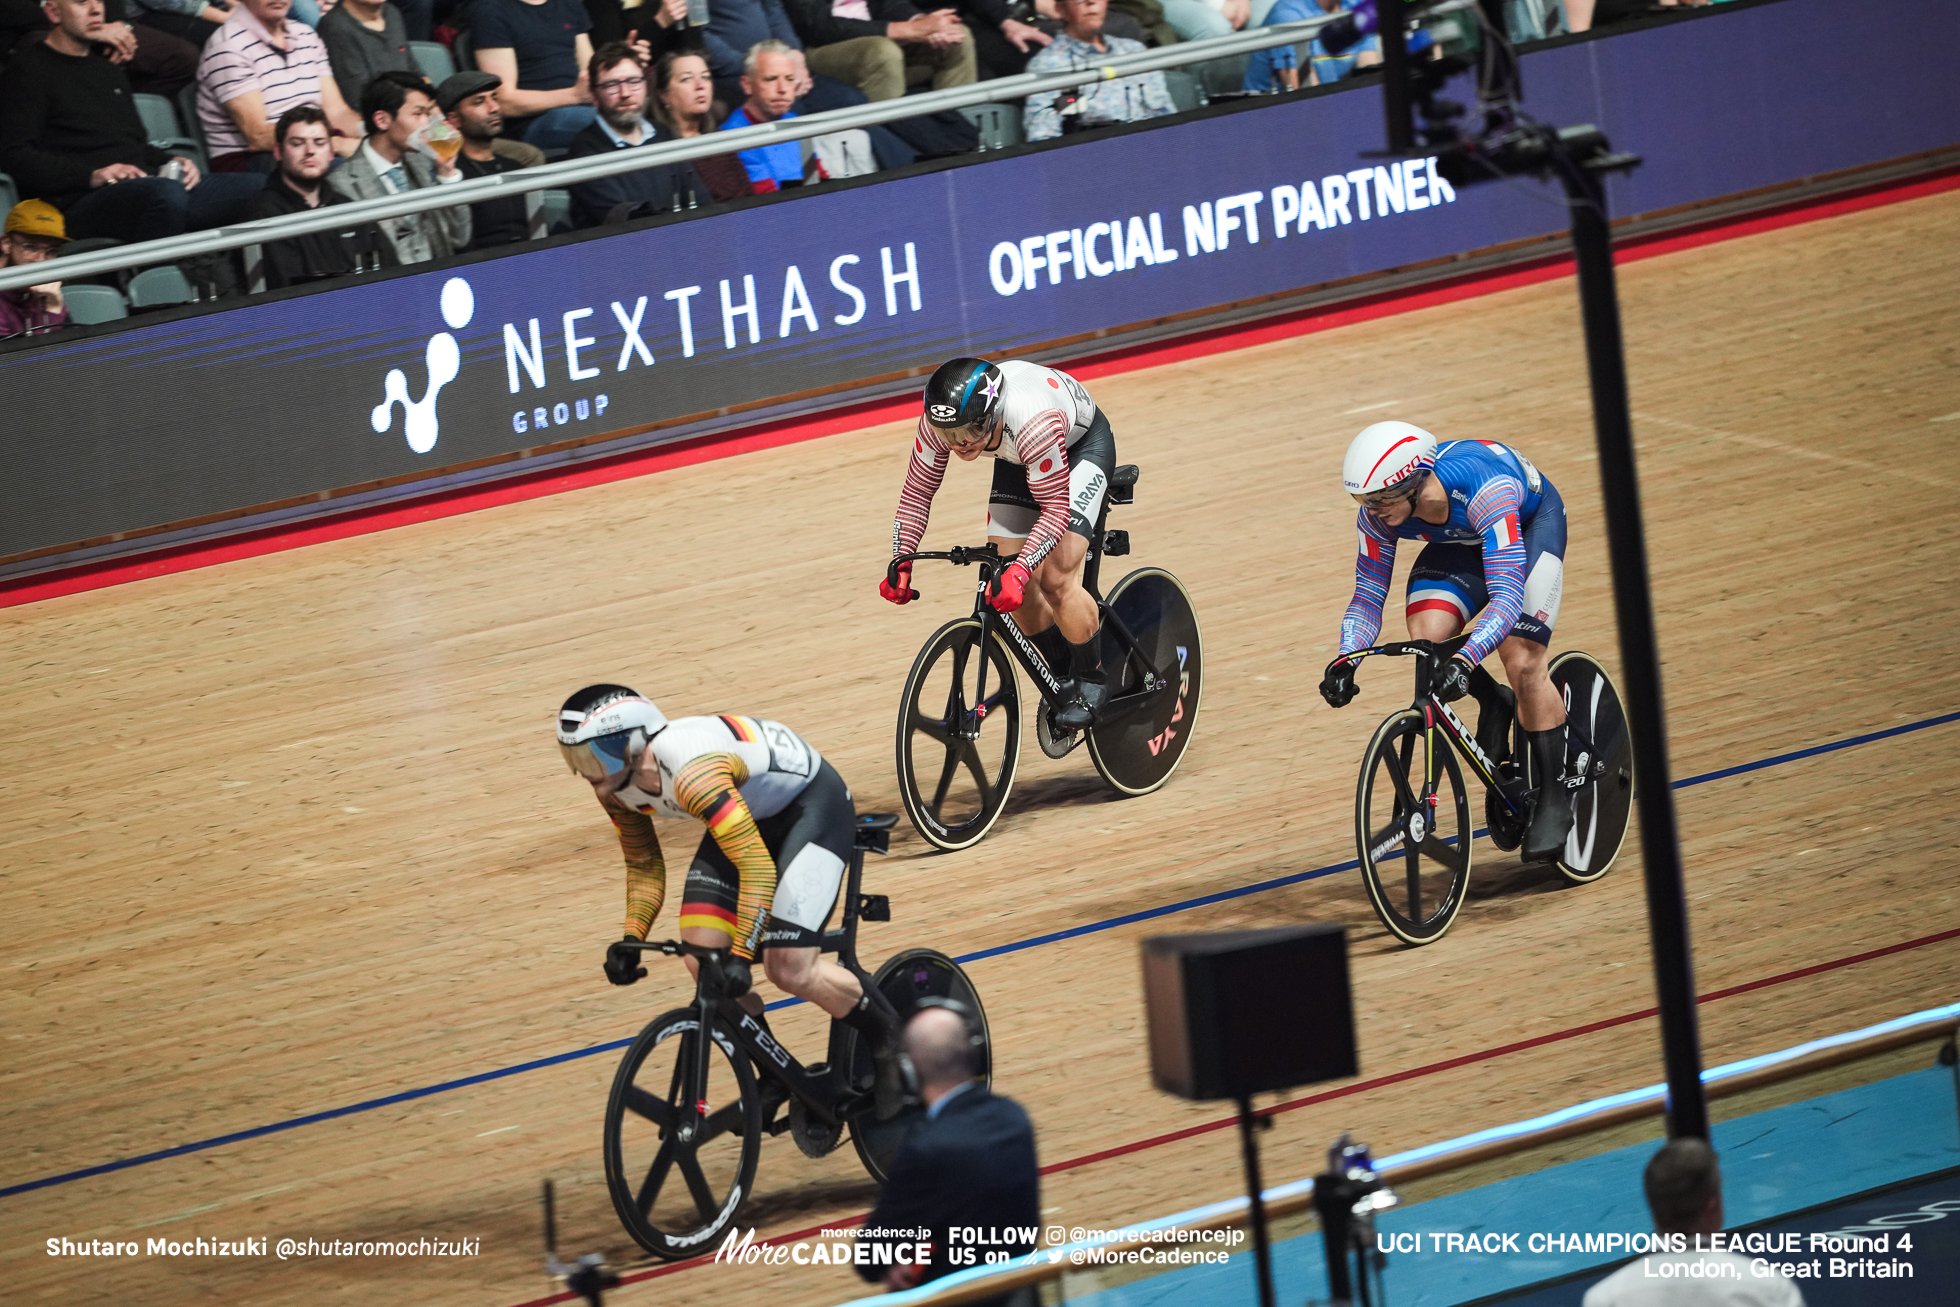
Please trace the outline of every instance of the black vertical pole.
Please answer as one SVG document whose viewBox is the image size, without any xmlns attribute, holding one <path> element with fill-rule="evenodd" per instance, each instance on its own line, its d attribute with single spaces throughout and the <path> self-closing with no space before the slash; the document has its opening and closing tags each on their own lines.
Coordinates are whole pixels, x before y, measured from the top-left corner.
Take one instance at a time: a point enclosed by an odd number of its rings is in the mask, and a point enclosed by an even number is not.
<svg viewBox="0 0 1960 1307">
<path fill-rule="evenodd" d="M 1260 1307 L 1275 1307 L 1276 1301 L 1270 1254 L 1269 1236 L 1263 1204 L 1263 1183 L 1261 1177 L 1255 1133 L 1257 1122 L 1253 1114 L 1249 1093 L 1237 1095 L 1238 1115 L 1253 1231 Z"/>
<path fill-rule="evenodd" d="M 1383 69 L 1385 105 L 1388 124 L 1388 150 L 1393 153 L 1406 153 L 1415 149 L 1409 90 L 1408 60 L 1405 33 L 1406 17 L 1404 0 L 1378 0 L 1377 8 Z"/>
<path fill-rule="evenodd" d="M 1553 146 L 1569 200 L 1619 636 L 1642 843 L 1646 893 L 1667 1086 L 1669 1135 L 1708 1138 L 1707 1108 L 1702 1085 L 1696 1002 L 1682 866 L 1666 748 L 1663 699 L 1635 461 L 1611 238 L 1603 179 L 1580 168 L 1561 144 Z"/>
</svg>

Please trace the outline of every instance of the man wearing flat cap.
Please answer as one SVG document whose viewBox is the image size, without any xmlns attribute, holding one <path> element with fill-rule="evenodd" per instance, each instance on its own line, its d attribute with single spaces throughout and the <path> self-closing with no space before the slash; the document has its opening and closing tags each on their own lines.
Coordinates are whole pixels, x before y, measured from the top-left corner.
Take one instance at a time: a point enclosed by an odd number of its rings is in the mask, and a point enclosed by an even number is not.
<svg viewBox="0 0 1960 1307">
<path fill-rule="evenodd" d="M 473 70 L 456 73 L 443 81 L 436 91 L 438 109 L 463 136 L 463 147 L 455 162 L 466 178 L 472 179 L 543 164 L 545 157 L 535 146 L 502 137 L 503 115 L 498 96 L 503 81 L 495 74 Z M 471 251 L 520 242 L 530 237 L 530 205 L 526 195 L 514 194 L 472 203 L 472 241 L 466 248 Z"/>
</svg>

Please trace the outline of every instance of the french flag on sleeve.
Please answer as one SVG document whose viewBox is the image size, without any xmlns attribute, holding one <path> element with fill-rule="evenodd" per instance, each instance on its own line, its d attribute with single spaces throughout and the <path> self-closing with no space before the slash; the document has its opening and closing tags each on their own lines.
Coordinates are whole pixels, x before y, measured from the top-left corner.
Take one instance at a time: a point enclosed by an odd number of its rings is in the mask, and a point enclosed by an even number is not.
<svg viewBox="0 0 1960 1307">
<path fill-rule="evenodd" d="M 1494 522 L 1491 528 L 1494 538 L 1495 548 L 1500 550 L 1516 544 L 1521 540 L 1521 530 L 1517 516 L 1512 513 L 1507 513 Z"/>
<path fill-rule="evenodd" d="M 1373 537 L 1364 531 L 1357 530 L 1359 541 L 1359 555 L 1376 562 L 1382 561 L 1383 553 L 1383 542 Z"/>
</svg>

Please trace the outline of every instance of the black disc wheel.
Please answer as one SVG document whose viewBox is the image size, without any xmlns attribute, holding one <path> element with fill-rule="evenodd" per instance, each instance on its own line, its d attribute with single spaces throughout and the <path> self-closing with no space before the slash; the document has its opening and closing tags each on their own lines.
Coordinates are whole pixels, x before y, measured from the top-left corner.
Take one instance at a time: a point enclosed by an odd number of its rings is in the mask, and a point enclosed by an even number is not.
<svg viewBox="0 0 1960 1307">
<path fill-rule="evenodd" d="M 1574 825 L 1556 865 L 1568 882 L 1587 883 L 1601 878 L 1612 866 L 1624 842 L 1633 800 L 1631 745 L 1622 700 L 1607 671 L 1588 654 L 1571 650 L 1554 658 L 1547 671 L 1564 701 L 1568 721 L 1567 770 L 1584 769 L 1584 780 L 1574 795 Z"/>
<path fill-rule="evenodd" d="M 1106 604 L 1136 640 L 1139 656 L 1130 654 L 1106 621 L 1101 636 L 1101 661 L 1110 686 L 1104 719 L 1088 731 L 1088 749 L 1097 771 L 1110 786 L 1127 795 L 1144 795 L 1162 786 L 1177 769 L 1195 726 L 1201 699 L 1204 669 L 1199 626 L 1188 594 L 1173 574 L 1158 568 L 1143 568 L 1124 577 L 1110 593 Z"/>
<path fill-rule="evenodd" d="M 903 805 L 913 825 L 931 845 L 952 852 L 977 844 L 992 828 L 1011 792 L 1018 755 L 1021 727 L 1017 684 L 1010 655 L 997 634 L 990 638 L 984 658 L 977 652 L 982 630 L 978 619 L 968 618 L 951 622 L 935 633 L 918 655 L 905 683 L 897 729 L 897 768 Z"/>
<path fill-rule="evenodd" d="M 976 1081 L 984 1087 L 991 1084 L 990 1034 L 984 1009 L 969 978 L 951 958 L 932 950 L 914 949 L 897 954 L 880 966 L 873 979 L 874 986 L 889 999 L 903 1020 L 910 1020 L 922 998 L 954 998 L 970 1012 L 969 1031 L 974 1040 L 973 1059 Z M 910 1105 L 891 1120 L 880 1122 L 867 1113 L 853 1119 L 850 1128 L 856 1150 L 869 1175 L 881 1185 L 887 1180 L 891 1163 L 905 1139 L 925 1122 L 924 1108 Z M 871 1054 L 852 1031 L 848 1059 L 854 1084 L 869 1084 L 874 1074 Z"/>
<path fill-rule="evenodd" d="M 615 1209 L 628 1232 L 647 1252 L 674 1261 L 711 1250 L 734 1222 L 753 1185 L 762 1134 L 759 1095 L 748 1057 L 718 1024 L 704 1041 L 697 1009 L 681 1009 L 667 1013 L 646 1027 L 629 1047 L 616 1074 L 605 1116 L 604 1158 L 607 1181 Z"/>
<path fill-rule="evenodd" d="M 1388 717 L 1376 731 L 1364 755 L 1356 798 L 1356 828 L 1359 864 L 1372 905 L 1383 924 L 1399 938 L 1413 946 L 1433 942 L 1448 930 L 1465 900 L 1471 865 L 1471 823 L 1469 802 L 1457 758 L 1442 729 L 1428 730 L 1422 710 L 1408 709 Z M 1436 777 L 1434 795 L 1424 799 L 1433 748 Z"/>
</svg>

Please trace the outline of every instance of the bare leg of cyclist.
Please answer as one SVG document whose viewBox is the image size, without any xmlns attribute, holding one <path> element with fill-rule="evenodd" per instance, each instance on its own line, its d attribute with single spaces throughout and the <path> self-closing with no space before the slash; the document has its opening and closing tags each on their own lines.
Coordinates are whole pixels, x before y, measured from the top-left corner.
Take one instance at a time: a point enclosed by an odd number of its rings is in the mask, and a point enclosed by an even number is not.
<svg viewBox="0 0 1960 1307">
<path fill-rule="evenodd" d="M 808 1000 L 834 1018 L 843 1018 L 858 1006 L 864 991 L 856 976 L 839 964 L 822 960 L 820 951 L 817 947 L 799 948 L 774 947 L 763 952 L 764 970 L 767 978 L 788 993 Z"/>
<path fill-rule="evenodd" d="M 1052 715 L 1053 724 L 1062 731 L 1084 730 L 1098 719 L 1107 693 L 1106 678 L 1100 663 L 1098 605 L 1082 584 L 1088 541 L 1070 532 L 1062 538 L 1033 575 L 1047 608 L 1054 613 L 1057 627 L 1069 646 L 1069 673 L 1074 683 L 1074 692 Z"/>
</svg>

